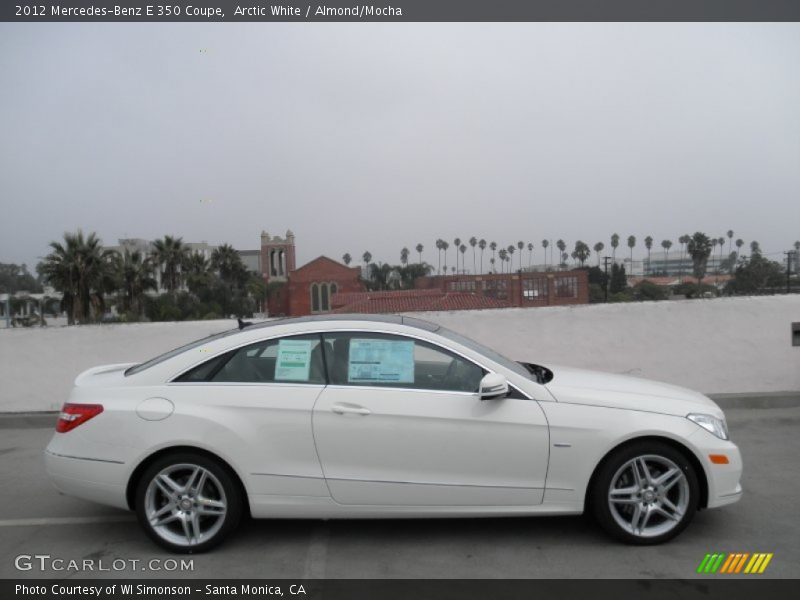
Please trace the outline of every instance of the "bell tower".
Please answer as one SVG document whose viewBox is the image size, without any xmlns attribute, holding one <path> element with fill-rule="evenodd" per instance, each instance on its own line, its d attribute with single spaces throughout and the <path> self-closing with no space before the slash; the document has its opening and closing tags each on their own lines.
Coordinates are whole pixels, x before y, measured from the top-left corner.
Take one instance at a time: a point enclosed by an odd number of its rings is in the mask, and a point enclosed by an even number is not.
<svg viewBox="0 0 800 600">
<path fill-rule="evenodd" d="M 261 238 L 261 265 L 262 275 L 266 283 L 275 281 L 284 282 L 288 280 L 288 274 L 296 268 L 295 259 L 295 236 L 291 230 L 287 230 L 285 238 L 278 236 L 270 236 L 266 231 L 262 231 Z"/>
</svg>

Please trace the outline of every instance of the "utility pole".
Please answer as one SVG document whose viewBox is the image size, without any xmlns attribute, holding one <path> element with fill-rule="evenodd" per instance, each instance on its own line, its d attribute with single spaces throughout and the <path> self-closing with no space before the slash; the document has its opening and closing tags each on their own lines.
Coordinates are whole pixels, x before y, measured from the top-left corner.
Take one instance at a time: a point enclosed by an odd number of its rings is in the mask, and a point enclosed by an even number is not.
<svg viewBox="0 0 800 600">
<path fill-rule="evenodd" d="M 604 291 L 605 301 L 607 304 L 608 300 L 609 277 L 608 274 L 608 265 L 611 258 L 607 256 L 604 257 L 605 280 Z"/>
</svg>

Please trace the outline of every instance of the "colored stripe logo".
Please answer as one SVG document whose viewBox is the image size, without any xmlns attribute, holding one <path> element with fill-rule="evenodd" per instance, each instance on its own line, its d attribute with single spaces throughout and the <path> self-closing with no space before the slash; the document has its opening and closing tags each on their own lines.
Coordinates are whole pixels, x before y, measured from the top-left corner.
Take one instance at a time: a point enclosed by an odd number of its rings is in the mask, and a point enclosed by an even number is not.
<svg viewBox="0 0 800 600">
<path fill-rule="evenodd" d="M 696 572 L 700 574 L 761 574 L 765 571 L 773 556 L 773 553 L 708 553 L 703 559 L 697 568 Z"/>
</svg>

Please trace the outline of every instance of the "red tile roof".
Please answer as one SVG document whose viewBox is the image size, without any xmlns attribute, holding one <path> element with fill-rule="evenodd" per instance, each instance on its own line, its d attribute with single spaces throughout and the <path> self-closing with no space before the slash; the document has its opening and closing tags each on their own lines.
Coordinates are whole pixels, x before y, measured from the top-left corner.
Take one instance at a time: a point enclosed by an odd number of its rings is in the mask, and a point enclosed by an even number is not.
<svg viewBox="0 0 800 600">
<path fill-rule="evenodd" d="M 505 308 L 511 305 L 507 302 L 469 292 L 446 292 L 436 289 L 421 290 L 412 290 L 366 292 L 362 293 L 337 294 L 332 297 L 333 312 L 346 313 L 389 313 L 423 311 L 445 311 Z"/>
</svg>

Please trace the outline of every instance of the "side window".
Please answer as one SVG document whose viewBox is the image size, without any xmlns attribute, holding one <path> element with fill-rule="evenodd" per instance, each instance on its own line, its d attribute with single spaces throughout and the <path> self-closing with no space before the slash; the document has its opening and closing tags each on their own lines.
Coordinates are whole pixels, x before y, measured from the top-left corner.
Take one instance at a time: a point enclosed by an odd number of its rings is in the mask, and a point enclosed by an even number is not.
<svg viewBox="0 0 800 600">
<path fill-rule="evenodd" d="M 202 381 L 236 383 L 303 383 L 326 384 L 323 353 L 320 337 L 316 335 L 283 338 L 264 341 L 249 345 L 206 362 L 180 377 L 177 381 Z"/>
<path fill-rule="evenodd" d="M 331 384 L 340 385 L 397 387 L 466 392 L 476 393 L 485 371 L 473 363 L 438 347 L 424 342 L 399 336 L 353 332 L 324 334 L 326 358 Z"/>
</svg>

